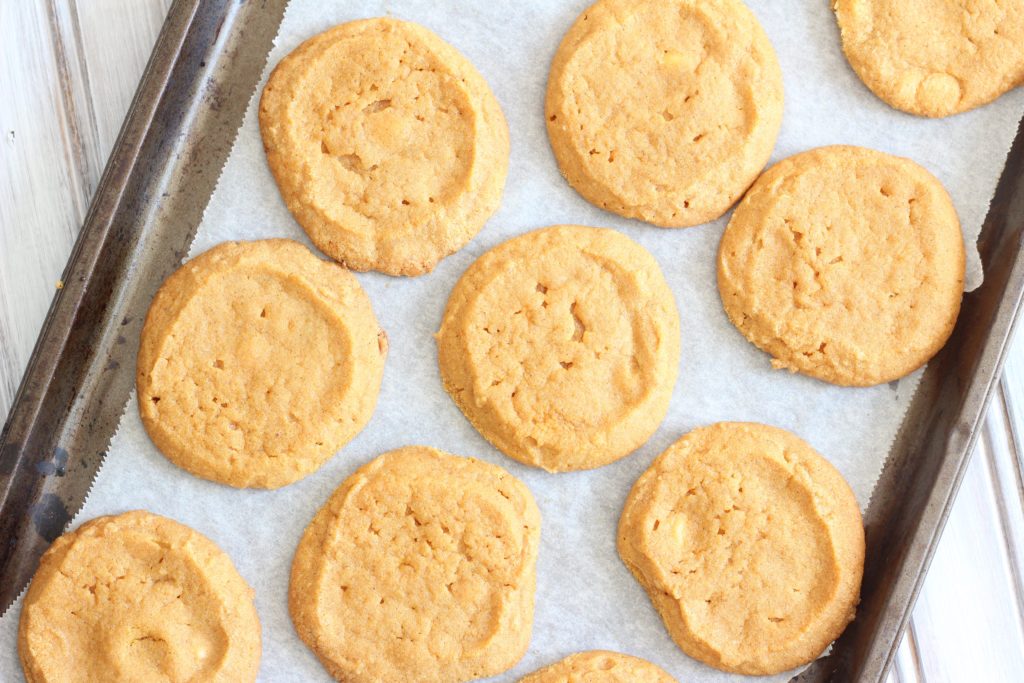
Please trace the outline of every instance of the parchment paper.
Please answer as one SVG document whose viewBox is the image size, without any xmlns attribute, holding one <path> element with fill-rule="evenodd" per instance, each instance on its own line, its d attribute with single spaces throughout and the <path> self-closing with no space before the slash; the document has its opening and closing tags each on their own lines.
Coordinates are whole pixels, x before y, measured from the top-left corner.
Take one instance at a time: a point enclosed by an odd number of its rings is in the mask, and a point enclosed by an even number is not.
<svg viewBox="0 0 1024 683">
<path fill-rule="evenodd" d="M 209 536 L 228 554 L 254 589 L 263 629 L 262 681 L 326 681 L 330 679 L 295 634 L 287 613 L 287 581 L 293 552 L 306 523 L 347 475 L 383 451 L 409 444 L 424 444 L 502 465 L 523 480 L 533 492 L 544 516 L 531 650 L 514 669 L 492 680 L 509 681 L 575 651 L 602 647 L 638 655 L 661 665 L 681 681 L 724 681 L 744 678 L 717 672 L 686 657 L 672 642 L 650 602 L 618 558 L 614 545 L 617 519 L 630 486 L 657 454 L 690 428 L 721 420 L 753 420 L 788 428 L 807 440 L 842 471 L 865 506 L 920 374 L 868 390 L 841 388 L 769 368 L 768 357 L 746 342 L 726 320 L 715 288 L 715 252 L 726 218 L 696 229 L 665 230 L 618 218 L 586 204 L 560 177 L 546 138 L 542 111 L 548 66 L 561 37 L 590 0 L 355 1 L 293 0 L 285 17 L 266 71 L 306 38 L 339 22 L 388 13 L 427 25 L 467 55 L 489 81 L 504 109 L 511 130 L 511 165 L 502 207 L 472 243 L 440 264 L 432 274 L 412 279 L 358 274 L 392 343 L 378 406 L 367 428 L 319 472 L 278 491 L 241 491 L 200 480 L 169 464 L 145 435 L 132 398 L 90 497 L 73 526 L 96 516 L 142 508 L 177 519 Z M 683 336 L 680 375 L 667 418 L 651 440 L 630 457 L 595 471 L 552 475 L 520 465 L 500 454 L 473 430 L 441 388 L 433 339 L 450 289 L 469 264 L 491 246 L 531 229 L 561 222 L 616 227 L 654 253 L 674 291 L 681 315 Z M 829 0 L 750 0 L 777 50 L 785 78 L 785 117 L 773 161 L 821 144 L 860 144 L 915 159 L 941 178 L 955 200 L 970 247 L 970 288 L 982 281 L 974 243 L 1024 105 L 1022 88 L 981 109 L 945 120 L 922 120 L 891 109 L 862 86 L 843 58 Z M 224 240 L 285 236 L 310 244 L 283 205 L 266 165 L 252 103 L 193 246 L 193 256 Z M 19 603 L 0 622 L 0 679 L 21 680 L 15 643 Z M 759 680 L 788 680 L 784 675 Z"/>
</svg>

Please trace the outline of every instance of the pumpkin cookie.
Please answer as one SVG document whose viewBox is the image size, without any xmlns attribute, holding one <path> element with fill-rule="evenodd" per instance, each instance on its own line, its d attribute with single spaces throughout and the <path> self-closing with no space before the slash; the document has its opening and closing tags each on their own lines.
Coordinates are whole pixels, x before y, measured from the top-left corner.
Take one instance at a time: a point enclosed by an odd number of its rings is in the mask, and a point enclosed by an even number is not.
<svg viewBox="0 0 1024 683">
<path fill-rule="evenodd" d="M 416 24 L 389 18 L 379 18 L 343 23 L 304 42 L 277 65 L 262 94 L 259 111 L 260 126 L 268 161 L 289 210 L 321 251 L 355 270 L 375 270 L 394 275 L 417 275 L 431 270 L 441 259 L 464 246 L 498 208 L 507 174 L 509 151 L 508 128 L 498 103 L 482 76 L 466 58 L 432 32 Z"/>
<path fill-rule="evenodd" d="M 769 160 L 781 124 L 783 109 L 782 75 L 773 48 L 758 21 L 740 0 L 600 0 L 579 17 L 563 39 L 552 63 L 546 98 L 546 115 L 549 138 L 563 176 L 585 199 L 606 210 L 666 227 L 694 226 L 720 217 L 736 202 Z"/>
<path fill-rule="evenodd" d="M 950 2 L 946 0 L 835 0 L 835 10 L 841 32 L 843 49 L 851 66 L 864 83 L 880 98 L 895 108 L 920 116 L 939 117 L 962 112 L 988 103 L 1024 82 L 1024 0 Z"/>
<path fill-rule="evenodd" d="M 528 233 L 499 245 L 480 257 L 463 275 L 450 296 L 437 339 L 442 381 L 458 406 L 480 433 L 511 458 L 552 472 L 595 468 L 623 457 L 644 443 L 664 419 L 677 375 L 680 349 L 679 320 L 672 294 L 653 256 L 635 242 L 613 230 L 576 226 L 555 226 Z"/>
<path fill-rule="evenodd" d="M 854 495 L 838 471 L 803 441 L 785 430 L 752 423 L 720 423 L 688 433 L 659 456 L 635 484 L 624 507 L 618 531 L 618 549 L 623 561 L 648 593 L 673 639 L 685 653 L 716 668 L 741 674 L 762 675 L 782 672 L 815 659 L 853 619 L 860 589 L 865 546 L 861 515 Z"/>
<path fill-rule="evenodd" d="M 640 658 L 609 651 L 588 651 L 574 654 L 556 663 L 539 670 L 521 679 L 520 683 L 575 683 L 579 682 L 594 683 L 676 683 L 674 678 L 655 665 Z"/>
<path fill-rule="evenodd" d="M 253 601 L 253 592 L 228 558 L 211 540 L 178 522 L 143 511 L 96 518 L 57 539 L 42 558 L 23 603 L 18 634 L 19 655 L 28 683 L 94 683 L 116 681 L 170 681 L 217 682 L 256 681 L 261 651 L 260 627 Z"/>
<path fill-rule="evenodd" d="M 718 285 L 725 310 L 733 323 L 750 341 L 773 356 L 772 364 L 840 385 L 865 386 L 896 380 L 923 365 L 945 344 L 956 322 L 963 290 L 965 256 L 959 222 L 950 198 L 937 179 L 912 161 L 858 147 L 836 146 L 815 149 L 783 160 L 760 177 L 738 206 L 722 238 L 718 256 Z"/>
<path fill-rule="evenodd" d="M 422 447 L 406 447 L 381 455 L 348 478 L 315 517 L 302 537 L 293 563 L 289 599 L 292 619 L 300 636 L 334 677 L 347 683 L 454 683 L 495 675 L 513 666 L 525 653 L 531 633 L 541 515 L 527 487 L 500 467 Z"/>
<path fill-rule="evenodd" d="M 165 281 L 153 301 L 142 332 L 137 371 L 138 402 L 142 421 L 153 442 L 172 462 L 198 476 L 238 487 L 275 488 L 292 482 L 316 470 L 361 430 L 373 412 L 382 376 L 387 344 L 367 297 L 352 274 L 336 264 L 321 260 L 300 244 L 287 240 L 223 243 L 188 262 Z"/>
</svg>

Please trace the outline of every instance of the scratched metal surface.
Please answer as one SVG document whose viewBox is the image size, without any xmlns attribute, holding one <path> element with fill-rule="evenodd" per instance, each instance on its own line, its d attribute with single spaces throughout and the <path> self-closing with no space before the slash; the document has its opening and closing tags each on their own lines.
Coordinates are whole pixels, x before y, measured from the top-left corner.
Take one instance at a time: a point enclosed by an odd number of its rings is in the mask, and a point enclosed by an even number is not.
<svg viewBox="0 0 1024 683">
<path fill-rule="evenodd" d="M 6 415 L 74 241 L 171 0 L 28 0 L 0 2 L 0 82 L 6 95 L 0 99 L 0 418 Z M 1018 339 L 1011 351 L 977 447 L 890 676 L 891 682 L 983 681 L 1020 681 L 1024 665 L 1024 484 L 1021 455 L 1024 444 L 1024 339 Z"/>
</svg>

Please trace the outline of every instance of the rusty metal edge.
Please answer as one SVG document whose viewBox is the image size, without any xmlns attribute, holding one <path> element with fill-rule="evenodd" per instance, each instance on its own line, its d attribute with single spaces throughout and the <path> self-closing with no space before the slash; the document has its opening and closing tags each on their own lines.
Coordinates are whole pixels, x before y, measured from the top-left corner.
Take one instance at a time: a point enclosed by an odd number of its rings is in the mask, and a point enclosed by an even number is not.
<svg viewBox="0 0 1024 683">
<path fill-rule="evenodd" d="M 896 653 L 980 434 L 981 426 L 1000 378 L 1014 330 L 1020 322 L 1024 292 L 1024 122 L 1022 118 L 977 243 L 987 278 L 981 287 L 965 296 L 959 320 L 947 347 L 930 366 L 926 393 L 920 393 L 898 436 L 866 518 L 876 565 L 865 581 L 875 602 L 883 605 L 879 619 L 871 630 L 871 646 L 862 652 L 851 672 L 853 680 L 884 681 Z M 908 475 L 931 485 L 919 489 L 928 496 L 907 496 L 902 485 Z M 903 560 L 887 573 L 885 559 L 898 556 Z M 905 536 L 897 522 L 910 519 L 912 532 Z M 922 402 L 935 392 L 928 416 Z M 910 461 L 917 465 L 915 473 L 900 470 Z"/>
<path fill-rule="evenodd" d="M 83 504 L 129 396 L 142 314 L 159 284 L 187 252 L 243 116 L 249 97 L 260 77 L 286 4 L 285 0 L 176 0 L 169 11 L 64 273 L 64 286 L 54 299 L 0 437 L 0 611 L 6 611 L 32 575 L 43 551 L 64 529 Z"/>
<path fill-rule="evenodd" d="M 830 656 L 817 662 L 804 680 L 884 682 L 894 659 L 981 430 L 981 425 L 998 382 L 1024 296 L 1024 122 L 1022 118 L 977 244 L 986 275 L 983 286 L 965 295 L 958 323 L 944 349 L 930 362 L 896 438 L 865 515 L 867 553 L 861 603 L 856 618 L 837 641 Z"/>
<path fill-rule="evenodd" d="M 10 539 L 0 549 L 0 577 L 30 576 L 43 549 L 63 530 L 86 496 L 129 395 L 141 318 L 156 287 L 186 253 L 270 49 L 285 6 L 284 0 L 253 2 L 222 0 L 176 0 L 166 21 L 64 275 L 66 285 L 54 301 L 0 440 L 0 538 Z M 1024 290 L 1024 254 L 1020 251 L 1024 223 L 1024 129 L 1018 135 L 979 242 L 987 277 L 982 288 L 965 296 L 963 311 L 951 341 L 927 369 L 865 516 L 868 536 L 868 558 L 860 613 L 830 653 L 797 679 L 883 681 L 892 661 L 974 445 L 980 422 L 996 382 Z M 0 584 L 0 606 L 6 607 L 23 587 Z M 12 567 L 12 551 L 32 535 L 29 554 Z"/>
</svg>

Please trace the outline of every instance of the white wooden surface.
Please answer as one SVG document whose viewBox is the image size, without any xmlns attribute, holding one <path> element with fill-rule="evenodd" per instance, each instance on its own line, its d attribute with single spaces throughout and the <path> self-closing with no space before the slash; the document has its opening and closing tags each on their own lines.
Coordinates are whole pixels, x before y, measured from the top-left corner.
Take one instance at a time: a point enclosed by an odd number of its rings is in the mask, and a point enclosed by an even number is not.
<svg viewBox="0 0 1024 683">
<path fill-rule="evenodd" d="M 6 415 L 85 212 L 171 0 L 0 0 L 0 418 Z M 1024 450 L 1024 336 L 1019 334 L 983 435 L 942 540 L 890 679 L 894 683 L 983 681 L 989 683 L 1024 681 L 1024 480 L 1021 473 Z"/>
</svg>

